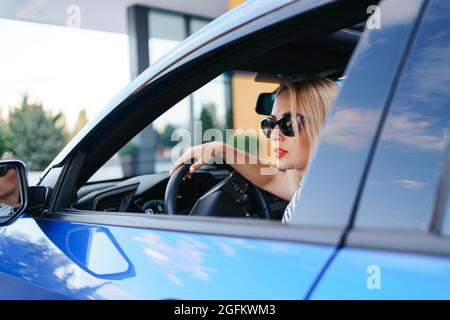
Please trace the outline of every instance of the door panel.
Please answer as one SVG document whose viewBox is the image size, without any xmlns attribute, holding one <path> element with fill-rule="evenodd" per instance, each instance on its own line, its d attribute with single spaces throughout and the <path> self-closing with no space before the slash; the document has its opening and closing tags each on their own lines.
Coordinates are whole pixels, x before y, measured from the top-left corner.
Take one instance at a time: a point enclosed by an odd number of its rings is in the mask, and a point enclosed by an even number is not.
<svg viewBox="0 0 450 320">
<path fill-rule="evenodd" d="M 395 90 L 389 112 L 384 123 L 360 200 L 354 226 L 347 236 L 345 247 L 341 250 L 325 274 L 312 297 L 318 299 L 335 298 L 368 299 L 450 299 L 450 290 L 447 284 L 450 276 L 450 261 L 447 250 L 448 244 L 439 233 L 440 225 L 439 217 L 444 206 L 440 203 L 446 198 L 440 197 L 445 166 L 446 151 L 449 143 L 450 115 L 449 73 L 450 59 L 450 2 L 443 0 L 428 1 L 423 13 L 422 23 L 418 27 L 411 45 L 411 53 L 405 56 L 405 64 Z M 405 253 L 419 250 L 422 254 Z"/>
<path fill-rule="evenodd" d="M 100 226 L 54 220 L 35 219 L 23 214 L 18 220 L 6 227 L 0 236 L 1 257 L 0 262 L 0 277 L 12 279 L 0 288 L 0 296 L 4 298 L 29 298 L 37 297 L 81 299 L 300 299 L 304 298 L 321 269 L 333 253 L 333 246 L 317 245 L 210 235 L 134 228 Z M 95 244 L 92 238 L 81 235 L 71 239 L 76 231 L 90 229 L 98 231 L 99 227 L 102 232 L 109 233 L 111 237 L 104 237 Z M 112 246 L 108 241 L 115 242 Z"/>
<path fill-rule="evenodd" d="M 450 258 L 403 253 L 348 248 L 340 252 L 335 259 L 311 297 L 313 299 L 450 299 L 450 288 L 448 284 L 450 280 Z"/>
</svg>

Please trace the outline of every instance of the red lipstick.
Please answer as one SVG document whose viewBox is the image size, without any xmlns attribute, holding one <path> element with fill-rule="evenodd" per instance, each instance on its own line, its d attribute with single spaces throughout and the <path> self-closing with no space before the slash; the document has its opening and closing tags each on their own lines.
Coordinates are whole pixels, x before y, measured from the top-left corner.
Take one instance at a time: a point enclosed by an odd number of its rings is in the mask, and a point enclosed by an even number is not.
<svg viewBox="0 0 450 320">
<path fill-rule="evenodd" d="M 274 148 L 275 156 L 278 158 L 280 158 L 284 156 L 288 153 L 288 151 L 280 147 L 276 147 Z"/>
</svg>

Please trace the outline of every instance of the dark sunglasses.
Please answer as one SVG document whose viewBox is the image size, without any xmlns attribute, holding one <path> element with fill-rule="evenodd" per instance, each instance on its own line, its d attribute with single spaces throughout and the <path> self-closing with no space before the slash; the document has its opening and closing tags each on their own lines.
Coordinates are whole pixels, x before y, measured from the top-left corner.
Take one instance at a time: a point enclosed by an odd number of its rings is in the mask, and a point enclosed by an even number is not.
<svg viewBox="0 0 450 320">
<path fill-rule="evenodd" d="M 261 121 L 261 128 L 267 138 L 270 138 L 272 132 L 278 124 L 280 130 L 283 135 L 291 137 L 294 136 L 294 129 L 291 114 L 287 114 L 278 120 L 276 120 L 270 117 L 263 118 Z M 299 127 L 299 132 L 301 129 L 304 125 L 304 117 L 301 115 L 296 115 L 298 121 Z"/>
<path fill-rule="evenodd" d="M 14 168 L 13 166 L 7 165 L 0 165 L 0 177 L 2 177 L 6 175 L 9 170 Z"/>
</svg>

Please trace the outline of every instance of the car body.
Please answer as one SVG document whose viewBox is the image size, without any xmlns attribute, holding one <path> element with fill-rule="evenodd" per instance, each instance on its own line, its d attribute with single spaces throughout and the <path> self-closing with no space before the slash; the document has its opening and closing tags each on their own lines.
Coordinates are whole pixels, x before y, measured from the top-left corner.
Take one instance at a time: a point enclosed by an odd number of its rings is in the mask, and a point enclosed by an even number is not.
<svg viewBox="0 0 450 320">
<path fill-rule="evenodd" d="M 251 41 L 263 43 L 269 31 L 278 32 L 294 20 L 304 31 L 336 16 L 352 21 L 346 9 L 354 7 L 365 10 L 373 1 L 265 1 L 251 1 L 219 18 L 184 42 L 156 64 L 142 73 L 69 143 L 45 171 L 34 188 L 30 188 L 29 203 L 33 203 L 31 192 L 46 190 L 38 208 L 30 206 L 0 228 L 0 298 L 55 299 L 365 299 L 450 298 L 450 290 L 445 282 L 450 275 L 450 240 L 445 236 L 446 206 L 450 168 L 448 146 L 449 114 L 448 70 L 450 59 L 450 5 L 444 0 L 387 0 L 380 3 L 381 28 L 365 29 L 346 69 L 346 80 L 325 126 L 300 199 L 300 210 L 293 225 L 285 226 L 277 222 L 207 217 L 147 216 L 125 213 L 115 214 L 76 209 L 67 205 L 73 201 L 75 187 L 94 173 L 103 162 L 142 127 L 195 87 L 188 79 L 204 76 L 206 66 L 212 69 Z M 404 217 L 411 220 L 411 225 L 401 227 Z M 418 171 L 427 177 L 413 178 Z M 187 93 L 176 93 L 181 86 Z"/>
</svg>

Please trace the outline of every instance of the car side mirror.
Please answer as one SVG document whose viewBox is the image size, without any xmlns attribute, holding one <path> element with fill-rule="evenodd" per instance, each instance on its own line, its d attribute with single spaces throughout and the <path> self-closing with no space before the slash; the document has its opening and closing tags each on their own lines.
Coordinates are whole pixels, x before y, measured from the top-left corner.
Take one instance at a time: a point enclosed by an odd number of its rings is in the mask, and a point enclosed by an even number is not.
<svg viewBox="0 0 450 320">
<path fill-rule="evenodd" d="M 256 113 L 263 115 L 270 115 L 272 111 L 273 106 L 275 99 L 275 93 L 260 93 L 258 97 L 255 109 Z"/>
<path fill-rule="evenodd" d="M 0 226 L 7 224 L 24 211 L 28 204 L 28 186 L 26 166 L 23 162 L 16 160 L 10 160 L 6 161 L 0 161 Z"/>
</svg>

